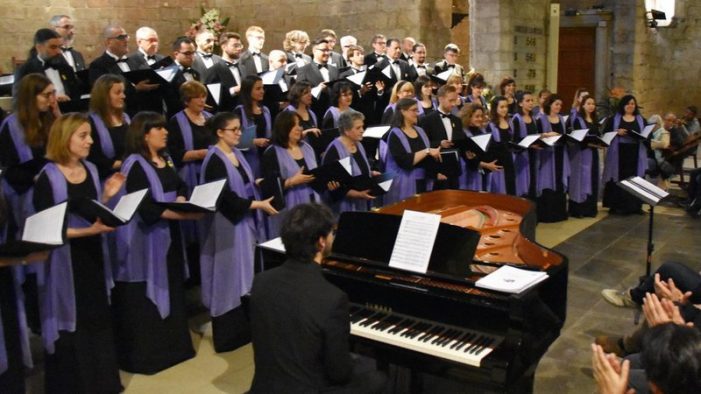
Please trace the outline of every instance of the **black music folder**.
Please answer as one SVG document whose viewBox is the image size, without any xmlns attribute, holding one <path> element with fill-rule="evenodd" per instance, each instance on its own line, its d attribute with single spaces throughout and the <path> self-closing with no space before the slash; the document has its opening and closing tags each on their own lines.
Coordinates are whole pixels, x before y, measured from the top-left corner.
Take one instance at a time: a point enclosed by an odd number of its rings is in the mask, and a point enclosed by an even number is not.
<svg viewBox="0 0 701 394">
<path fill-rule="evenodd" d="M 285 208 L 286 204 L 284 196 L 284 185 L 281 177 L 276 176 L 269 178 L 263 178 L 260 184 L 261 191 L 263 199 L 267 199 L 273 197 L 271 204 L 275 209 L 279 211 Z"/>
<path fill-rule="evenodd" d="M 321 130 L 319 137 L 312 133 L 308 133 L 306 136 L 306 140 L 319 155 L 321 155 L 333 141 L 336 138 L 340 136 L 340 132 L 338 128 L 327 129 Z"/>
<path fill-rule="evenodd" d="M 316 192 L 321 193 L 327 190 L 327 183 L 334 181 L 346 185 L 352 182 L 350 157 L 345 157 L 347 158 L 322 165 L 310 170 L 305 168 L 304 174 L 309 175 L 313 175 L 314 179 L 310 185 Z"/>
<path fill-rule="evenodd" d="M 160 205 L 172 210 L 182 212 L 194 212 L 211 213 L 216 211 L 218 202 L 224 187 L 226 183 L 226 179 L 223 179 L 195 186 L 188 202 L 156 202 Z"/>
<path fill-rule="evenodd" d="M 124 78 L 133 84 L 137 84 L 142 81 L 146 80 L 150 81 L 147 83 L 153 84 L 166 85 L 170 83 L 176 72 L 171 73 L 167 72 L 167 69 L 157 71 L 151 68 L 146 69 L 142 69 L 134 70 L 124 73 L 123 74 Z"/>
<path fill-rule="evenodd" d="M 373 196 L 380 196 L 386 194 L 391 188 L 393 181 L 397 174 L 393 172 L 387 172 L 380 175 L 372 177 L 361 175 L 353 177 L 350 187 L 351 189 L 360 191 L 369 190 L 369 194 Z"/>
<path fill-rule="evenodd" d="M 459 177 L 462 173 L 460 160 L 459 151 L 455 149 L 450 149 L 448 150 L 441 150 L 441 161 L 438 165 L 437 172 L 452 178 Z"/>
<path fill-rule="evenodd" d="M 46 251 L 63 245 L 65 241 L 65 220 L 68 203 L 64 202 L 30 216 L 25 220 L 25 224 L 21 240 L 11 240 L 0 246 L 0 256 L 5 257 L 20 257 L 28 255 L 35 252 Z"/>
<path fill-rule="evenodd" d="M 71 202 L 72 204 L 81 205 L 77 209 L 78 214 L 88 219 L 95 217 L 100 218 L 103 224 L 111 227 L 115 227 L 123 225 L 130 222 L 143 200 L 149 189 L 143 189 L 122 196 L 113 209 L 110 208 L 95 200 L 87 198 L 82 198 Z"/>
</svg>

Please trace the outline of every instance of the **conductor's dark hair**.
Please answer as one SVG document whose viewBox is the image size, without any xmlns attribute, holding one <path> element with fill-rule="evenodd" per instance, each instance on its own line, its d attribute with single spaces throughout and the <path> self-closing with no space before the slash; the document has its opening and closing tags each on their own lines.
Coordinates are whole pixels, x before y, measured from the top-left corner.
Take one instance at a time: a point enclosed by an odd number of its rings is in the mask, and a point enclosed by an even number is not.
<svg viewBox="0 0 701 394">
<path fill-rule="evenodd" d="M 240 118 L 236 113 L 232 112 L 220 112 L 206 120 L 205 124 L 207 128 L 211 133 L 215 140 L 219 138 L 216 132 L 220 129 L 224 129 L 230 121 L 240 119 Z"/>
<path fill-rule="evenodd" d="M 331 233 L 335 224 L 334 216 L 327 206 L 316 203 L 303 204 L 298 205 L 289 210 L 282 222 L 280 234 L 283 243 L 285 247 L 287 257 L 294 260 L 302 262 L 311 262 L 318 251 L 317 243 L 321 237 L 325 237 Z"/>
<path fill-rule="evenodd" d="M 298 113 L 294 111 L 281 111 L 276 117 L 273 123 L 272 138 L 272 143 L 284 148 L 288 148 L 289 142 L 289 136 L 290 132 L 295 125 L 302 120 Z"/>
<path fill-rule="evenodd" d="M 626 104 L 632 100 L 636 101 L 635 102 L 635 109 L 633 113 L 633 115 L 639 115 L 639 109 L 637 99 L 632 95 L 624 95 L 620 100 L 618 105 L 617 112 L 622 115 L 625 114 L 625 108 Z"/>
<path fill-rule="evenodd" d="M 670 323 L 666 323 L 651 328 L 646 334 L 643 341 L 642 361 L 648 380 L 656 385 L 663 393 L 688 394 L 701 392 L 701 333 L 695 328 Z"/>
</svg>

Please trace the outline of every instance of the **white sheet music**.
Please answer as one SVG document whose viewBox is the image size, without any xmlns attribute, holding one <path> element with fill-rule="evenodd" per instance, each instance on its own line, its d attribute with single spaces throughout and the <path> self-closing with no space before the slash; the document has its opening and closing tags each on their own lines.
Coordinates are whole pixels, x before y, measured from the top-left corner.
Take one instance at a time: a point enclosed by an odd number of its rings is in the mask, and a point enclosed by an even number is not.
<svg viewBox="0 0 701 394">
<path fill-rule="evenodd" d="M 265 73 L 261 75 L 261 78 L 264 85 L 273 85 L 277 83 L 278 70 L 273 70 Z"/>
<path fill-rule="evenodd" d="M 25 222 L 25 227 L 22 236 L 23 241 L 54 245 L 59 245 L 63 244 L 63 227 L 67 206 L 67 202 L 65 202 L 39 212 L 27 218 Z"/>
<path fill-rule="evenodd" d="M 540 139 L 546 144 L 550 146 L 554 146 L 557 141 L 563 136 L 561 135 L 556 135 L 558 136 L 544 137 Z"/>
<path fill-rule="evenodd" d="M 651 132 L 652 132 L 656 125 L 657 124 L 652 124 L 645 126 L 643 130 L 639 133 L 637 133 L 643 137 L 643 138 L 647 138 Z"/>
<path fill-rule="evenodd" d="M 215 101 L 215 102 L 218 106 L 220 102 L 221 90 L 221 83 L 214 83 L 212 84 L 207 84 L 206 86 Z"/>
<path fill-rule="evenodd" d="M 279 87 L 280 85 L 281 91 L 282 93 L 286 93 L 289 89 L 287 84 L 284 79 L 280 79 L 278 83 Z"/>
<path fill-rule="evenodd" d="M 179 68 L 175 65 L 168 67 L 157 70 L 154 71 L 165 80 L 170 83 L 173 79 Z"/>
<path fill-rule="evenodd" d="M 569 136 L 576 140 L 580 142 L 584 140 L 584 139 L 587 135 L 589 129 L 577 129 L 579 130 L 574 130 L 569 133 Z"/>
<path fill-rule="evenodd" d="M 352 175 L 352 169 L 351 160 L 350 162 L 351 157 L 349 156 L 347 157 L 339 160 L 339 162 L 342 166 L 348 173 L 350 175 Z"/>
<path fill-rule="evenodd" d="M 612 140 L 616 137 L 617 133 L 616 131 L 612 131 L 610 132 L 604 133 L 604 135 L 600 137 L 601 140 L 608 145 L 610 145 Z"/>
<path fill-rule="evenodd" d="M 668 192 L 660 188 L 654 184 L 638 176 L 628 179 L 633 183 L 640 187 L 648 190 L 654 194 L 659 198 L 662 199 L 668 196 L 669 194 Z"/>
<path fill-rule="evenodd" d="M 478 136 L 468 137 L 475 142 L 480 149 L 484 152 L 488 151 L 487 150 L 488 145 L 491 140 L 492 136 L 491 134 L 483 134 Z"/>
<path fill-rule="evenodd" d="M 9 85 L 14 84 L 14 81 L 15 79 L 13 74 L 8 74 L 10 75 L 6 75 L 0 76 L 0 85 Z"/>
<path fill-rule="evenodd" d="M 449 69 L 447 70 L 442 72 L 434 76 L 437 78 L 443 81 L 447 81 L 450 76 L 452 75 L 453 71 L 453 69 Z"/>
<path fill-rule="evenodd" d="M 440 223 L 441 216 L 436 214 L 405 210 L 403 214 L 398 233 L 389 263 L 390 267 L 421 273 L 426 273 L 428 268 L 430 258 Z"/>
<path fill-rule="evenodd" d="M 537 134 L 533 134 L 535 135 L 528 135 L 521 140 L 518 144 L 520 146 L 524 148 L 527 148 L 540 138 L 541 137 Z"/>
<path fill-rule="evenodd" d="M 363 71 L 356 74 L 347 76 L 346 79 L 357 85 L 361 86 L 367 72 Z"/>
<path fill-rule="evenodd" d="M 378 186 L 383 190 L 387 193 L 390 189 L 392 185 L 393 181 L 393 179 L 388 179 L 388 180 L 378 183 Z"/>
<path fill-rule="evenodd" d="M 216 207 L 216 203 L 218 198 L 221 193 L 226 182 L 226 179 L 222 179 L 217 181 L 211 182 L 196 186 L 193 191 L 189 201 L 190 203 L 213 211 Z"/>
<path fill-rule="evenodd" d="M 145 188 L 122 196 L 112 211 L 114 215 L 120 219 L 125 222 L 130 220 L 136 211 L 144 197 L 149 190 Z"/>
<path fill-rule="evenodd" d="M 563 121 L 564 122 L 566 123 L 569 118 L 570 115 L 564 115 L 563 117 L 562 115 Z"/>
<path fill-rule="evenodd" d="M 391 70 L 391 65 L 388 65 L 381 71 L 387 78 L 392 79 Z"/>
<path fill-rule="evenodd" d="M 374 138 L 380 139 L 381 138 L 390 130 L 391 126 L 375 126 L 371 127 L 367 127 L 363 133 L 363 137 Z"/>
<path fill-rule="evenodd" d="M 286 250 L 281 238 L 282 237 L 277 237 L 259 244 L 260 247 L 282 253 L 286 253 Z"/>
</svg>

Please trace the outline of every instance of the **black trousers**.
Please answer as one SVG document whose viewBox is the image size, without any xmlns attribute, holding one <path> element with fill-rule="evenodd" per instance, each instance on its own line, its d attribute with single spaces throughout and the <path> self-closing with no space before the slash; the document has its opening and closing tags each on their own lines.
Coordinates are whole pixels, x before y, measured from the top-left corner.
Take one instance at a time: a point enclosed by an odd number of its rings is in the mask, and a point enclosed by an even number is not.
<svg viewBox="0 0 701 394">
<path fill-rule="evenodd" d="M 654 272 L 660 274 L 661 280 L 666 281 L 670 278 L 674 281 L 675 285 L 683 292 L 692 291 L 691 303 L 701 303 L 701 275 L 684 264 L 673 262 L 665 262 Z M 651 277 L 647 278 L 635 288 L 631 290 L 631 294 L 632 298 L 636 303 L 641 304 L 646 293 L 654 293 L 654 274 Z"/>
</svg>

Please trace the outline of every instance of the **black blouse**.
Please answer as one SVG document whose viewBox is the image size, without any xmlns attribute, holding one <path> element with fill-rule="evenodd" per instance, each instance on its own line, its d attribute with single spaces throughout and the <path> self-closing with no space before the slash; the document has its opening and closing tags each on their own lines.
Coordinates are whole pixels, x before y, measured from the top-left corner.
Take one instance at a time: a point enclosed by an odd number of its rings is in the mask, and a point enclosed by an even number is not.
<svg viewBox="0 0 701 394">
<path fill-rule="evenodd" d="M 91 129 L 92 127 L 91 136 L 94 141 L 87 159 L 96 165 L 101 178 L 106 178 L 118 170 L 113 169 L 114 162 L 123 159 L 125 147 L 125 137 L 129 125 L 125 123 L 119 126 L 109 127 L 107 129 L 112 141 L 115 154 L 114 158 L 109 158 L 103 154 L 100 138 L 92 119 L 90 119 Z"/>
<path fill-rule="evenodd" d="M 181 130 L 175 117 L 172 117 L 168 124 L 168 150 L 177 168 L 183 167 L 183 158 L 186 152 Z M 207 149 L 213 144 L 213 137 L 208 129 L 203 125 L 198 125 L 194 123 L 188 118 L 188 122 L 192 130 L 193 148 L 194 150 Z"/>
<path fill-rule="evenodd" d="M 412 170 L 414 167 L 414 153 L 428 148 L 419 134 L 414 138 L 407 136 L 406 137 L 409 143 L 411 153 L 407 153 L 399 139 L 394 133 L 391 133 L 388 140 L 389 152 L 392 156 L 399 167 L 405 170 Z"/>
<path fill-rule="evenodd" d="M 4 177 L 17 193 L 23 193 L 34 186 L 34 178 L 40 171 L 47 162 L 45 158 L 45 145 L 31 148 L 34 159 L 31 160 L 19 166 L 19 156 L 9 132 L 9 126 L 7 124 L 0 132 L 0 166 L 5 168 Z"/>
<path fill-rule="evenodd" d="M 162 185 L 164 193 L 175 191 L 178 196 L 187 196 L 187 187 L 184 181 L 178 175 L 174 168 L 167 165 L 161 169 L 151 163 Z M 139 208 L 138 212 L 144 222 L 148 225 L 152 225 L 161 220 L 161 215 L 165 208 L 155 203 L 151 194 L 148 192 Z M 132 167 L 128 175 L 126 182 L 126 190 L 129 193 L 150 187 L 147 176 L 138 161 Z"/>
<path fill-rule="evenodd" d="M 235 224 L 244 218 L 250 211 L 250 207 L 253 200 L 250 196 L 241 196 L 230 190 L 228 183 L 223 191 L 218 210 L 229 220 Z M 226 163 L 223 162 L 220 157 L 216 155 L 212 155 L 208 163 L 204 173 L 205 181 L 209 182 L 224 178 L 228 180 L 228 174 L 226 168 Z M 245 185 L 250 182 L 242 166 L 235 167 L 241 175 Z"/>
</svg>

